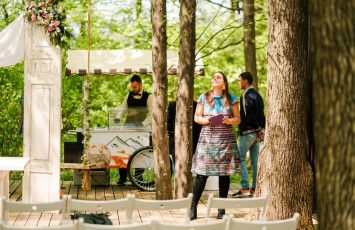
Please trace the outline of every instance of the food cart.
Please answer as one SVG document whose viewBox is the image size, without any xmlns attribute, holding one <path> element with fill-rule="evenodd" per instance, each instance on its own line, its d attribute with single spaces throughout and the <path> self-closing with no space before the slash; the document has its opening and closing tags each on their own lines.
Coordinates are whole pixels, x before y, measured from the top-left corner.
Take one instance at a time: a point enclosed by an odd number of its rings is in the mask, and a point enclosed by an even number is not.
<svg viewBox="0 0 355 230">
<path fill-rule="evenodd" d="M 148 108 L 130 108 L 122 110 L 115 108 L 110 108 L 108 114 L 106 127 L 96 127 L 91 131 L 90 146 L 89 164 L 96 164 L 98 169 L 92 170 L 91 175 L 92 184 L 101 185 L 109 185 L 109 169 L 116 168 L 128 168 L 128 175 L 132 184 L 143 190 L 154 191 L 155 187 L 154 180 L 154 162 L 151 144 L 151 127 L 150 122 L 144 126 L 142 122 L 132 119 L 128 121 L 127 117 L 132 116 L 132 114 L 149 114 Z M 74 184 L 81 184 L 82 170 L 75 170 L 74 177 Z M 70 158 L 74 155 L 65 151 L 64 162 L 73 162 Z M 82 128 L 70 131 L 70 133 L 75 134 L 81 139 L 82 133 Z M 124 115 L 120 122 L 115 122 L 115 117 L 117 113 Z M 80 157 L 76 156 L 73 161 L 78 161 Z M 76 154 L 81 154 L 82 146 Z"/>
<path fill-rule="evenodd" d="M 91 176 L 93 184 L 109 185 L 109 168 L 128 168 L 128 175 L 132 184 L 143 190 L 155 191 L 154 174 L 154 162 L 151 144 L 150 126 L 136 123 L 126 123 L 124 120 L 120 123 L 114 123 L 114 116 L 118 111 L 112 108 L 108 112 L 107 127 L 94 127 L 91 133 L 90 146 L 99 151 L 108 151 L 111 155 L 109 164 L 103 169 L 91 170 Z M 123 49 L 125 50 L 90 50 L 90 72 L 93 75 L 112 75 L 120 73 L 127 74 L 137 73 L 140 74 L 151 74 L 152 70 L 152 57 L 151 50 Z M 87 74 L 88 61 L 87 50 L 69 50 L 68 55 L 66 73 L 67 76 L 79 75 L 80 76 Z M 64 162 L 80 162 L 82 151 L 82 129 L 79 128 L 71 132 L 77 134 L 77 142 L 64 144 Z M 173 51 L 167 51 L 167 58 L 168 74 L 177 74 L 179 56 L 177 52 Z M 195 72 L 198 75 L 204 75 L 202 60 L 197 57 Z M 81 184 L 81 179 L 80 170 L 75 170 L 74 179 L 74 184 Z M 150 112 L 148 111 L 132 111 L 125 111 L 131 113 Z"/>
</svg>

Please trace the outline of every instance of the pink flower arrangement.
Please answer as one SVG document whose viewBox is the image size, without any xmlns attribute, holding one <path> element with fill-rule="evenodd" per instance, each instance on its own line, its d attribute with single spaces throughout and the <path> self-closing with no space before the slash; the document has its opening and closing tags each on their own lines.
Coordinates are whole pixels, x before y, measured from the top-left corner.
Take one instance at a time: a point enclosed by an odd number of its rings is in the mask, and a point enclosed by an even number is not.
<svg viewBox="0 0 355 230">
<path fill-rule="evenodd" d="M 37 18 L 35 14 L 32 14 L 31 17 L 31 19 L 33 22 L 37 20 Z"/>
<path fill-rule="evenodd" d="M 51 32 L 52 31 L 56 30 L 61 23 L 59 22 L 61 21 L 55 21 L 51 23 L 48 27 L 47 31 Z"/>
<path fill-rule="evenodd" d="M 32 23 L 38 26 L 44 27 L 45 31 L 49 33 L 50 40 L 54 45 L 58 45 L 62 47 L 68 46 L 68 40 L 73 38 L 72 32 L 67 31 L 62 22 L 65 18 L 65 16 L 62 9 L 56 4 L 57 0 L 32 0 L 26 7 L 26 11 L 25 16 L 31 24 Z"/>
</svg>

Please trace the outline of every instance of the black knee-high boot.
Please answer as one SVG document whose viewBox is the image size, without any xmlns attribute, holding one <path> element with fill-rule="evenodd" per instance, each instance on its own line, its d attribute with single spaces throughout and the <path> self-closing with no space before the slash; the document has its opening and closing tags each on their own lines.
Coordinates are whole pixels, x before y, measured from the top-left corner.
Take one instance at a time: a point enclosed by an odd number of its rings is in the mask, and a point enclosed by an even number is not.
<svg viewBox="0 0 355 230">
<path fill-rule="evenodd" d="M 190 213 L 190 220 L 194 220 L 197 219 L 197 206 L 202 194 L 205 187 L 208 176 L 201 175 L 197 175 L 195 179 L 195 180 L 193 188 L 193 195 Z"/>
<path fill-rule="evenodd" d="M 222 198 L 227 198 L 230 185 L 230 176 L 219 176 L 219 197 Z M 225 209 L 218 209 L 218 214 L 217 218 L 220 219 L 222 219 L 225 214 Z"/>
</svg>

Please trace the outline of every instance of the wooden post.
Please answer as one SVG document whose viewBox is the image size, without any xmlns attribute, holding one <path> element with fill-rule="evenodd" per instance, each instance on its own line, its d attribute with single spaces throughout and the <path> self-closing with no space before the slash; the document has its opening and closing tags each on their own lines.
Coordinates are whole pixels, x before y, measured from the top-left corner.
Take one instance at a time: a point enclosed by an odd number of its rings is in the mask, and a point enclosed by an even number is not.
<svg viewBox="0 0 355 230">
<path fill-rule="evenodd" d="M 60 166 L 61 168 L 78 169 L 82 169 L 83 174 L 82 175 L 82 186 L 81 184 L 82 189 L 86 191 L 91 189 L 91 174 L 90 176 L 91 169 L 95 168 L 97 166 L 94 164 L 88 164 L 70 163 L 61 163 Z"/>
<path fill-rule="evenodd" d="M 91 189 L 91 178 L 90 171 L 92 170 L 88 169 L 83 169 L 82 184 L 82 189 L 86 191 Z"/>
</svg>

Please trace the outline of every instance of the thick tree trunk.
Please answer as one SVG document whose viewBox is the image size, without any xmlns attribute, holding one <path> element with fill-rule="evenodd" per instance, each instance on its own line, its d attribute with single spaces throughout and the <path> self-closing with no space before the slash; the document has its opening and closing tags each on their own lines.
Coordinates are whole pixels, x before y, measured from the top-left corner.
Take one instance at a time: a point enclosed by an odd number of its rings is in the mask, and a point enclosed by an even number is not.
<svg viewBox="0 0 355 230">
<path fill-rule="evenodd" d="M 243 0 L 243 11 L 244 19 L 243 17 L 244 31 L 244 51 L 245 69 L 253 75 L 254 79 L 253 84 L 256 89 L 258 89 L 258 85 L 257 66 L 256 59 L 255 36 L 255 32 L 254 9 L 254 0 Z"/>
<path fill-rule="evenodd" d="M 310 6 L 311 18 L 311 57 L 313 88 L 314 134 L 317 189 L 317 204 L 319 216 L 319 226 L 321 230 L 346 229 L 354 229 L 355 224 L 354 191 L 355 172 L 354 168 L 355 162 L 354 148 L 355 142 L 355 127 L 354 123 L 355 117 L 355 95 L 354 91 L 355 85 L 355 67 L 354 63 L 355 57 L 355 14 L 355 1 L 316 0 L 311 2 Z"/>
<path fill-rule="evenodd" d="M 295 212 L 299 212 L 301 216 L 298 227 L 300 229 L 313 229 L 311 218 L 312 212 L 312 186 L 313 180 L 311 167 L 307 161 L 306 157 L 309 151 L 309 147 L 307 131 L 307 124 L 308 120 L 307 109 L 310 103 L 308 81 L 307 40 L 307 18 L 308 12 L 307 1 L 294 0 L 282 1 L 270 0 L 269 5 L 269 30 L 268 65 L 267 118 L 265 145 L 259 156 L 259 162 L 257 188 L 257 195 L 268 195 L 266 213 L 267 219 L 272 220 L 290 218 Z"/>
<path fill-rule="evenodd" d="M 153 70 L 153 110 L 152 133 L 154 154 L 155 170 L 156 194 L 156 199 L 172 199 L 172 192 L 169 157 L 168 150 L 167 116 L 167 91 L 168 87 L 167 74 L 167 57 L 166 48 L 167 44 L 166 25 L 166 0 L 153 0 L 153 27 L 152 48 Z"/>
<path fill-rule="evenodd" d="M 193 106 L 194 67 L 195 65 L 195 18 L 196 0 L 181 0 L 180 13 L 180 31 L 181 35 L 180 38 L 179 61 L 179 85 L 177 95 L 175 129 L 175 157 L 176 161 L 175 172 L 175 198 L 185 197 L 191 191 L 192 177 L 190 169 L 192 164 L 192 128 Z"/>
</svg>

